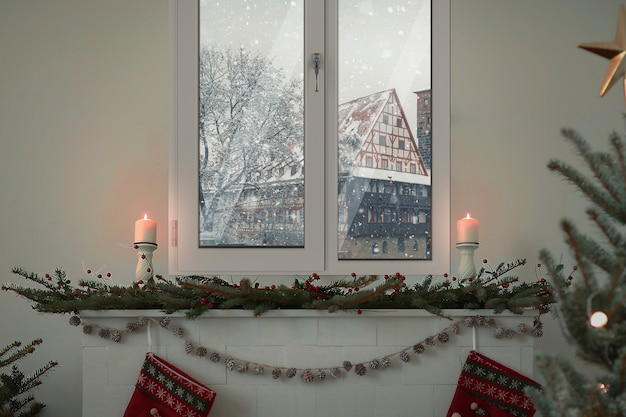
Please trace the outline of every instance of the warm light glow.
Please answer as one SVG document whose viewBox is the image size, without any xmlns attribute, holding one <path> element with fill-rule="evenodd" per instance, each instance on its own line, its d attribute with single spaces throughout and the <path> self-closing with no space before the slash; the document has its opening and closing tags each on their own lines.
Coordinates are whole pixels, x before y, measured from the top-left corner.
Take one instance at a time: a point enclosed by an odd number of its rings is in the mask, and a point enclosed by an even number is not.
<svg viewBox="0 0 626 417">
<path fill-rule="evenodd" d="M 147 213 L 144 213 L 144 215 L 143 219 L 146 220 L 148 219 Z"/>
<path fill-rule="evenodd" d="M 605 326 L 608 322 L 608 318 L 606 314 L 602 311 L 596 311 L 590 316 L 589 321 L 592 327 L 599 328 L 601 328 Z"/>
<path fill-rule="evenodd" d="M 471 217 L 469 211 L 466 216 L 466 219 L 470 219 Z"/>
</svg>

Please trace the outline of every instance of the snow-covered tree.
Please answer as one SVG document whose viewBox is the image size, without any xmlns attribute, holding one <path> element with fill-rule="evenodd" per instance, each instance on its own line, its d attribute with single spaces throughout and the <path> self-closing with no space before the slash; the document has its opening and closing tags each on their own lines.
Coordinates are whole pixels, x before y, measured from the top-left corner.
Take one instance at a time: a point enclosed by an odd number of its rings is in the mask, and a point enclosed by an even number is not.
<svg viewBox="0 0 626 417">
<path fill-rule="evenodd" d="M 302 165 L 304 144 L 303 129 L 303 104 L 302 83 L 298 80 L 289 80 L 280 69 L 274 67 L 269 58 L 243 50 L 219 50 L 205 46 L 200 49 L 199 78 L 200 201 L 201 217 L 201 228 L 212 233 L 218 241 L 245 184 L 260 182 L 268 177 L 267 173 L 276 169 Z"/>
</svg>

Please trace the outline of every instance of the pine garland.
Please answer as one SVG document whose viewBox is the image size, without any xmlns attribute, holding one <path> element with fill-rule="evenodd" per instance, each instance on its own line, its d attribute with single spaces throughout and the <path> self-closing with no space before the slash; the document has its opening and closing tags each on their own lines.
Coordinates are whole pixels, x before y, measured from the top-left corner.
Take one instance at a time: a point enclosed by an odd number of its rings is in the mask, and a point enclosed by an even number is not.
<svg viewBox="0 0 626 417">
<path fill-rule="evenodd" d="M 158 275 L 144 284 L 134 283 L 129 286 L 110 285 L 102 280 L 80 280 L 74 288 L 63 270 L 58 269 L 52 274 L 38 275 L 20 268 L 13 268 L 12 273 L 44 288 L 36 288 L 14 284 L 3 284 L 2 289 L 14 292 L 31 301 L 36 311 L 50 313 L 77 313 L 83 310 L 131 310 L 156 309 L 169 313 L 184 310 L 188 318 L 195 318 L 214 309 L 242 309 L 252 311 L 256 317 L 272 309 L 308 309 L 328 311 L 374 309 L 424 309 L 436 315 L 444 315 L 443 309 L 490 309 L 498 313 L 507 310 L 518 315 L 530 308 L 545 312 L 554 299 L 544 279 L 531 282 L 520 282 L 518 277 L 509 274 L 526 263 L 525 258 L 509 263 L 503 263 L 493 270 L 487 268 L 487 259 L 475 276 L 461 280 L 445 275 L 436 283 L 432 274 L 411 286 L 405 284 L 406 277 L 399 273 L 381 276 L 373 275 L 353 276 L 326 284 L 316 272 L 305 279 L 295 278 L 293 285 L 262 286 L 245 277 L 238 283 L 230 283 L 220 277 L 184 276 L 170 280 Z"/>
</svg>

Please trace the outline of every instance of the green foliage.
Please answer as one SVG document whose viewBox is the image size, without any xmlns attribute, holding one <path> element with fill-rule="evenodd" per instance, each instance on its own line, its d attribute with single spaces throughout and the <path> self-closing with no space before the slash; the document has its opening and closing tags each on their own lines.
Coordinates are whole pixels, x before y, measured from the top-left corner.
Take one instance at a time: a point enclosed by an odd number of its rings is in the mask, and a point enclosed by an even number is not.
<svg viewBox="0 0 626 417">
<path fill-rule="evenodd" d="M 537 362 L 547 382 L 542 391 L 534 391 L 529 394 L 543 416 L 562 416 L 565 409 L 570 416 L 596 416 L 601 417 L 626 416 L 626 310 L 623 305 L 626 300 L 626 234 L 626 170 L 623 139 L 615 133 L 610 136 L 610 152 L 597 152 L 576 132 L 570 129 L 564 129 L 561 134 L 573 145 L 590 172 L 584 172 L 559 160 L 551 160 L 548 165 L 549 169 L 576 187 L 594 205 L 585 212 L 597 232 L 593 237 L 581 232 L 572 221 L 565 219 L 560 224 L 567 244 L 575 260 L 581 279 L 572 284 L 552 255 L 548 250 L 541 250 L 540 257 L 546 268 L 555 302 L 553 307 L 559 318 L 563 334 L 568 343 L 576 347 L 577 356 L 596 367 L 599 373 L 593 377 L 586 376 L 577 371 L 571 363 L 557 356 L 539 355 Z M 608 324 L 603 328 L 594 328 L 589 323 L 589 315 L 596 310 L 602 310 L 609 316 Z"/>
<path fill-rule="evenodd" d="M 29 392 L 42 384 L 41 377 L 54 367 L 57 366 L 57 362 L 51 361 L 46 364 L 37 370 L 31 375 L 27 376 L 19 370 L 15 362 L 27 356 L 35 351 L 37 345 L 42 343 L 42 339 L 36 339 L 27 345 L 22 347 L 20 342 L 15 341 L 0 351 L 0 368 L 5 368 L 10 366 L 10 372 L 6 373 L 0 373 L 0 417 L 26 417 L 39 415 L 41 411 L 45 406 L 43 403 L 35 401 L 34 396 Z"/>
<path fill-rule="evenodd" d="M 105 285 L 102 281 L 80 281 L 77 288 L 72 287 L 64 272 L 58 269 L 53 276 L 46 274 L 43 278 L 20 268 L 14 268 L 13 273 L 39 285 L 45 289 L 35 289 L 27 286 L 3 284 L 2 289 L 16 293 L 32 301 L 34 309 L 41 312 L 54 313 L 77 313 L 82 310 L 135 309 L 159 309 L 169 314 L 183 309 L 190 319 L 215 309 L 243 309 L 252 311 L 257 316 L 274 309 L 312 309 L 329 311 L 390 308 L 397 309 L 424 309 L 434 314 L 443 315 L 443 309 L 492 309 L 498 312 L 509 310 L 518 314 L 528 307 L 545 311 L 553 299 L 546 284 L 540 281 L 532 283 L 519 283 L 519 278 L 509 274 L 515 269 L 524 265 L 526 261 L 522 259 L 511 263 L 501 264 L 493 271 L 484 267 L 479 270 L 475 277 L 459 280 L 442 276 L 436 283 L 434 277 L 428 276 L 412 286 L 406 285 L 404 276 L 399 273 L 382 277 L 375 275 L 352 276 L 328 283 L 315 273 L 305 279 L 295 279 L 293 285 L 263 286 L 247 278 L 241 279 L 239 283 L 230 283 L 219 277 L 191 276 L 179 277 L 172 281 L 159 276 L 142 286 L 135 284 L 126 287 Z"/>
</svg>

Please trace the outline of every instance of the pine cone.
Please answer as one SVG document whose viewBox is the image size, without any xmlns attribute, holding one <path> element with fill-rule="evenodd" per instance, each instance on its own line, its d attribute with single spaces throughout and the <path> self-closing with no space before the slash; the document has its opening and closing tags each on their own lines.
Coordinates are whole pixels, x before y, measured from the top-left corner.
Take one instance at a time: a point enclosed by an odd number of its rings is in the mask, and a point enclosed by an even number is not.
<svg viewBox="0 0 626 417">
<path fill-rule="evenodd" d="M 187 354 L 191 354 L 193 351 L 193 345 L 191 341 L 187 340 L 185 342 L 185 351 Z"/>
<path fill-rule="evenodd" d="M 508 339 L 512 339 L 516 332 L 510 329 L 506 329 L 505 332 L 505 338 Z"/>
<path fill-rule="evenodd" d="M 91 334 L 92 334 L 93 329 L 91 325 L 87 325 L 83 326 L 83 333 L 88 335 Z"/>
<path fill-rule="evenodd" d="M 336 367 L 330 370 L 330 373 L 333 378 L 337 378 L 341 375 L 341 371 L 340 368 Z"/>
<path fill-rule="evenodd" d="M 434 337 L 430 336 L 425 339 L 425 344 L 428 346 L 435 346 L 435 341 Z"/>
<path fill-rule="evenodd" d="M 527 333 L 529 330 L 529 326 L 524 323 L 520 323 L 518 326 L 518 331 L 521 333 Z"/>
<path fill-rule="evenodd" d="M 355 365 L 355 373 L 360 376 L 364 376 L 366 374 L 367 370 L 367 369 L 362 363 L 358 363 L 360 364 Z"/>
<path fill-rule="evenodd" d="M 137 324 L 140 326 L 144 326 L 146 323 L 145 317 L 142 316 L 137 319 Z"/>
<path fill-rule="evenodd" d="M 312 372 L 308 369 L 304 371 L 301 376 L 304 382 L 309 383 L 313 381 L 314 380 L 314 376 Z"/>
<path fill-rule="evenodd" d="M 170 322 L 170 318 L 168 317 L 162 317 L 160 321 L 160 325 L 165 328 L 167 328 L 169 326 Z"/>
<path fill-rule="evenodd" d="M 400 359 L 404 362 L 409 362 L 410 360 L 410 356 L 408 352 L 405 351 L 400 354 Z"/>
<path fill-rule="evenodd" d="M 181 337 L 183 335 L 184 331 L 183 329 L 179 327 L 175 327 L 173 330 L 173 332 L 176 336 Z"/>
<path fill-rule="evenodd" d="M 126 325 L 126 329 L 131 333 L 136 331 L 139 327 L 138 323 L 136 322 L 128 322 Z"/>
<path fill-rule="evenodd" d="M 505 331 L 502 327 L 496 327 L 494 331 L 494 337 L 498 339 L 504 337 Z"/>
<path fill-rule="evenodd" d="M 264 367 L 261 365 L 256 365 L 254 369 L 254 372 L 256 375 L 260 375 L 264 374 Z"/>
<path fill-rule="evenodd" d="M 121 332 L 117 330 L 112 330 L 114 331 L 109 332 L 109 336 L 112 341 L 116 343 L 119 343 L 121 340 L 122 336 Z"/>
<path fill-rule="evenodd" d="M 81 324 L 81 319 L 77 316 L 73 315 L 75 316 L 71 316 L 69 320 L 69 324 L 73 326 L 77 326 Z"/>
<path fill-rule="evenodd" d="M 384 368 L 386 368 L 390 367 L 391 363 L 391 361 L 389 357 L 384 357 L 381 362 L 381 366 Z"/>
<path fill-rule="evenodd" d="M 98 333 L 98 335 L 102 338 L 108 339 L 110 335 L 110 330 L 105 328 L 101 328 Z"/>
<path fill-rule="evenodd" d="M 449 329 L 452 334 L 458 334 L 460 330 L 458 324 L 454 324 L 450 326 L 449 325 Z"/>
<path fill-rule="evenodd" d="M 286 373 L 287 377 L 291 379 L 292 378 L 294 378 L 297 374 L 297 370 L 294 368 L 289 368 Z"/>
<path fill-rule="evenodd" d="M 369 367 L 372 369 L 379 369 L 381 366 L 381 364 L 379 360 L 377 359 L 373 359 L 373 360 L 369 362 Z"/>
<path fill-rule="evenodd" d="M 484 318 L 484 325 L 488 327 L 493 327 L 495 324 L 495 319 L 492 317 L 488 317 Z"/>
<path fill-rule="evenodd" d="M 211 362 L 217 363 L 218 362 L 221 360 L 219 353 L 215 352 L 213 352 L 210 356 L 209 358 Z"/>
<path fill-rule="evenodd" d="M 201 346 L 196 349 L 196 355 L 200 357 L 202 357 L 206 356 L 207 352 L 207 349 L 204 347 Z"/>
<path fill-rule="evenodd" d="M 225 364 L 226 370 L 227 368 L 230 372 L 231 371 L 235 368 L 235 363 L 234 359 L 230 358 L 228 358 L 229 359 L 226 359 Z"/>
<path fill-rule="evenodd" d="M 247 372 L 249 368 L 249 363 L 247 362 L 243 362 L 245 363 L 240 363 L 238 367 L 238 372 L 241 373 L 245 373 Z"/>
<path fill-rule="evenodd" d="M 277 379 L 281 377 L 282 371 L 280 369 L 276 368 L 272 370 L 272 377 L 273 379 Z"/>
<path fill-rule="evenodd" d="M 317 377 L 318 379 L 322 381 L 325 380 L 326 377 L 326 373 L 322 370 L 318 370 Z"/>
<path fill-rule="evenodd" d="M 534 337 L 539 338 L 543 336 L 543 330 L 540 328 L 535 328 L 532 333 Z"/>
<path fill-rule="evenodd" d="M 474 327 L 475 323 L 476 323 L 474 318 L 472 317 L 467 317 L 463 320 L 463 324 L 467 327 Z"/>
<path fill-rule="evenodd" d="M 345 370 L 349 372 L 352 368 L 353 365 L 352 365 L 350 361 L 345 361 L 344 360 L 343 365 L 344 370 Z"/>
<path fill-rule="evenodd" d="M 476 324 L 481 327 L 486 325 L 486 318 L 482 316 L 478 316 L 477 318 L 476 316 Z"/>
<path fill-rule="evenodd" d="M 413 351 L 418 354 L 420 354 L 424 352 L 425 351 L 425 347 L 422 343 L 418 343 L 413 346 Z"/>
<path fill-rule="evenodd" d="M 438 341 L 442 343 L 445 343 L 449 341 L 449 335 L 446 331 L 439 333 L 437 337 Z"/>
</svg>

